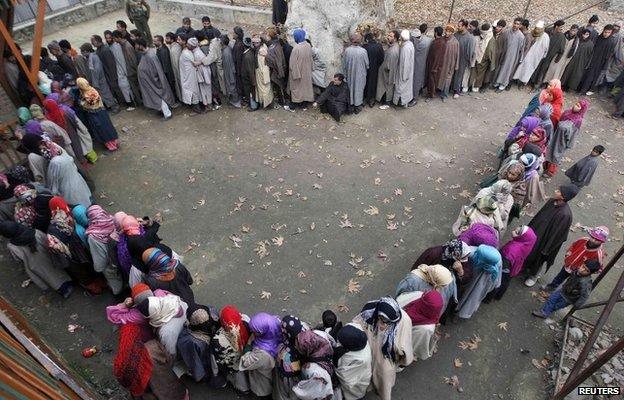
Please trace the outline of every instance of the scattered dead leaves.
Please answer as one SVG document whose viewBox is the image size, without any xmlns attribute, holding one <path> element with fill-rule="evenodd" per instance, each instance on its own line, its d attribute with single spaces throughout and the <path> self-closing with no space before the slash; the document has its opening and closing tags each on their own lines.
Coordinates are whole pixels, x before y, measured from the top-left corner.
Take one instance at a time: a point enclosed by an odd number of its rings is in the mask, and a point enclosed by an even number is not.
<svg viewBox="0 0 624 400">
<path fill-rule="evenodd" d="M 353 279 L 350 279 L 347 286 L 347 292 L 352 294 L 357 293 L 361 291 L 361 286 L 359 282 Z"/>
<path fill-rule="evenodd" d="M 482 340 L 478 335 L 474 334 L 472 338 L 470 340 L 464 341 L 460 341 L 457 346 L 463 350 L 467 350 L 474 351 L 479 348 L 479 343 L 483 341 Z"/>
<path fill-rule="evenodd" d="M 262 290 L 264 291 L 261 291 L 260 296 L 261 299 L 265 299 L 267 300 L 271 298 L 271 292 L 266 291 Z"/>
<path fill-rule="evenodd" d="M 377 207 L 370 205 L 369 204 L 369 208 L 364 210 L 364 214 L 365 213 L 372 216 L 377 215 L 379 214 L 379 210 Z"/>
</svg>

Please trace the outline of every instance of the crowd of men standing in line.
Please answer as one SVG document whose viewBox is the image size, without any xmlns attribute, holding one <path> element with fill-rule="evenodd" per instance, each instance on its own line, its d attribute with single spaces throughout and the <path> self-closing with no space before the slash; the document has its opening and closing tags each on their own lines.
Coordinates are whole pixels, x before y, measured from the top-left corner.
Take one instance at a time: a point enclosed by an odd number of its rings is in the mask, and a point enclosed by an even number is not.
<svg viewBox="0 0 624 400">
<path fill-rule="evenodd" d="M 86 78 L 101 95 L 105 106 L 114 113 L 124 106 L 129 110 L 141 105 L 161 112 L 165 120 L 172 117 L 171 109 L 184 102 L 196 113 L 218 109 L 224 102 L 238 108 L 245 106 L 251 111 L 273 107 L 294 111 L 297 107 L 318 106 L 337 120 L 345 113 L 359 113 L 365 105 L 373 106 L 378 102 L 381 108 L 415 106 L 422 93 L 429 99 L 439 96 L 444 101 L 451 95 L 455 98 L 468 91 L 477 92 L 495 88 L 497 92 L 510 89 L 511 85 L 541 87 L 553 79 L 561 79 L 563 89 L 589 95 L 600 88 L 611 89 L 618 105 L 614 117 L 624 114 L 623 42 L 620 32 L 621 22 L 605 25 L 601 34 L 597 32 L 598 17 L 594 15 L 583 28 L 573 24 L 564 32 L 565 21 L 559 20 L 546 30 L 543 21 L 538 21 L 532 30 L 528 20 L 516 17 L 511 25 L 502 19 L 491 24 L 462 19 L 455 25 L 435 26 L 433 37 L 427 36 L 428 26 L 424 23 L 414 30 L 390 30 L 384 37 L 385 46 L 370 32 L 352 34 L 343 55 L 342 73 L 335 74 L 331 80 L 326 77 L 326 66 L 304 29 L 292 30 L 293 44 L 286 40 L 286 33 L 281 25 L 271 26 L 263 32 L 247 36 L 241 27 L 235 27 L 229 36 L 213 26 L 209 17 L 202 17 L 202 27 L 196 30 L 187 16 L 176 31 L 148 38 L 138 29 L 128 31 L 125 21 L 117 21 L 116 30 L 93 36 L 76 51 L 67 40 L 51 41 L 41 54 L 42 79 L 64 82 L 67 75 Z M 5 54 L 9 62 L 4 64 L 7 77 L 25 103 L 30 103 L 33 93 L 11 54 Z"/>
</svg>

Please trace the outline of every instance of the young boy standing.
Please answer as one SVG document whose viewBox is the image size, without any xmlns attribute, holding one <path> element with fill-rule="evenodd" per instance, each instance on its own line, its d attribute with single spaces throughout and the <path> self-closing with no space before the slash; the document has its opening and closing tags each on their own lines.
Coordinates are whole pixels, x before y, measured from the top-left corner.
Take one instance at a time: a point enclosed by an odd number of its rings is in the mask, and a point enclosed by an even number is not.
<svg viewBox="0 0 624 400">
<path fill-rule="evenodd" d="M 605 147 L 601 145 L 597 145 L 592 149 L 591 153 L 577 162 L 568 169 L 567 169 L 565 173 L 572 183 L 578 187 L 581 188 L 589 185 L 598 166 L 599 160 L 599 156 L 605 151 Z"/>
<path fill-rule="evenodd" d="M 565 255 L 564 261 L 564 265 L 559 273 L 549 284 L 542 287 L 543 290 L 552 291 L 556 289 L 576 270 L 589 260 L 596 260 L 602 269 L 605 255 L 603 244 L 608 240 L 609 230 L 606 226 L 599 226 L 589 230 L 590 237 L 586 237 L 576 240 L 568 249 Z"/>
<path fill-rule="evenodd" d="M 532 311 L 532 315 L 541 318 L 547 318 L 554 312 L 570 305 L 577 307 L 582 306 L 588 299 L 592 290 L 592 283 L 591 274 L 600 271 L 600 264 L 595 260 L 588 260 L 566 279 L 561 289 L 554 291 L 549 297 L 540 310 L 536 310 Z"/>
</svg>

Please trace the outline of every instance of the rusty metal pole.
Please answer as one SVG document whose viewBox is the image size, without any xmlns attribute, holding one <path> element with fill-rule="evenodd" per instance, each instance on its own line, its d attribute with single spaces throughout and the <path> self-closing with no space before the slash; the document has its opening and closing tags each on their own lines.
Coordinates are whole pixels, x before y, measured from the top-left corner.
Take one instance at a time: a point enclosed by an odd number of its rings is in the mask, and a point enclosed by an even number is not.
<svg viewBox="0 0 624 400">
<path fill-rule="evenodd" d="M 452 19 L 453 9 L 454 11 L 455 0 L 452 0 L 450 10 L 448 19 L 447 23 L 450 23 Z"/>
<path fill-rule="evenodd" d="M 592 287 L 594 290 L 597 286 L 606 275 L 615 265 L 624 254 L 624 243 L 610 260 L 605 267 L 593 282 Z M 574 307 L 565 315 L 564 320 L 571 316 L 577 309 Z"/>
<path fill-rule="evenodd" d="M 571 374 L 570 376 L 562 388 L 553 396 L 552 400 L 562 400 L 578 386 L 620 351 L 624 350 L 624 337 L 621 337 L 618 341 L 606 350 L 600 355 L 584 370 L 571 380 Z M 578 360 L 576 365 L 579 365 Z"/>
<path fill-rule="evenodd" d="M 572 381 L 578 376 L 589 353 L 592 348 L 615 305 L 620 296 L 620 294 L 624 288 L 624 270 L 620 276 L 610 296 L 607 304 L 603 309 L 596 323 L 574 365 L 566 382 L 567 383 Z"/>
<path fill-rule="evenodd" d="M 531 1 L 533 0 L 528 0 L 526 6 L 524 10 L 523 19 L 526 19 L 526 17 L 528 13 L 529 7 L 530 9 Z"/>
</svg>

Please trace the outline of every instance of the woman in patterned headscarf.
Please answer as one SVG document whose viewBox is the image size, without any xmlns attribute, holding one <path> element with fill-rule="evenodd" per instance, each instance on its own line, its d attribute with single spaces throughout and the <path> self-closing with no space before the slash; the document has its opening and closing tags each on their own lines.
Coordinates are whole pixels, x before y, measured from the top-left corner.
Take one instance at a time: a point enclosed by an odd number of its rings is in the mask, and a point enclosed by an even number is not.
<svg viewBox="0 0 624 400">
<path fill-rule="evenodd" d="M 295 345 L 298 336 L 301 332 L 309 330 L 308 325 L 297 317 L 292 315 L 283 316 L 281 323 L 282 337 L 282 342 L 278 348 L 276 359 L 276 367 L 274 370 L 274 376 L 273 399 L 278 400 L 295 400 L 297 399 L 292 390 L 301 379 L 301 366 L 302 368 L 301 356 Z"/>
<path fill-rule="evenodd" d="M 396 372 L 398 368 L 408 366 L 413 360 L 413 354 L 411 342 L 411 322 L 409 317 L 394 299 L 390 297 L 383 297 L 379 300 L 367 302 L 359 315 L 354 318 L 353 322 L 361 327 L 366 333 L 372 353 L 372 382 L 378 394 L 382 400 L 390 400 L 392 388 L 396 379 Z"/>
<path fill-rule="evenodd" d="M 81 106 L 86 112 L 88 116 L 88 120 L 92 130 L 95 139 L 105 145 L 109 151 L 116 151 L 119 146 L 118 134 L 110 119 L 109 115 L 104 106 L 100 96 L 96 89 L 93 88 L 85 78 L 78 78 L 75 83 L 80 91 L 80 102 Z"/>
<path fill-rule="evenodd" d="M 193 282 L 191 274 L 182 263 L 178 260 L 171 258 L 160 249 L 152 247 L 143 252 L 142 259 L 148 269 L 147 275 L 145 277 L 145 281 L 152 290 L 161 289 L 180 296 L 190 307 L 195 305 L 195 300 L 194 294 L 190 286 Z"/>
<path fill-rule="evenodd" d="M 66 266 L 69 273 L 77 282 L 92 294 L 101 294 L 106 285 L 95 273 L 90 256 L 87 249 L 78 236 L 75 231 L 73 219 L 71 215 L 71 211 L 63 198 L 56 196 L 50 200 L 49 205 L 52 218 L 49 225 L 47 233 L 47 246 L 56 257 L 59 262 Z"/>
</svg>

